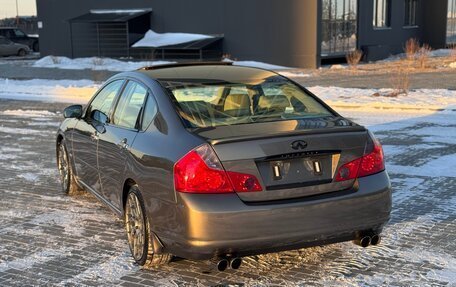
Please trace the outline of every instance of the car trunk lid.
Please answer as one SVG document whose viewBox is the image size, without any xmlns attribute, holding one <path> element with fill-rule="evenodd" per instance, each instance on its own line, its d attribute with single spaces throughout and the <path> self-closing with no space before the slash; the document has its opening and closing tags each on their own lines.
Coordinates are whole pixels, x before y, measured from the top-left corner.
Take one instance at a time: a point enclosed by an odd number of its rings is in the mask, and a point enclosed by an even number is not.
<svg viewBox="0 0 456 287">
<path fill-rule="evenodd" d="M 201 130 L 196 133 L 210 142 L 226 170 L 236 172 L 250 174 L 256 176 L 264 190 L 260 192 L 238 192 L 239 197 L 246 202 L 257 202 L 290 199 L 346 190 L 353 186 L 354 180 L 342 182 L 334 182 L 336 170 L 342 165 L 363 155 L 367 138 L 367 130 L 345 119 L 338 117 L 331 118 L 251 124 L 232 126 L 223 126 Z"/>
</svg>

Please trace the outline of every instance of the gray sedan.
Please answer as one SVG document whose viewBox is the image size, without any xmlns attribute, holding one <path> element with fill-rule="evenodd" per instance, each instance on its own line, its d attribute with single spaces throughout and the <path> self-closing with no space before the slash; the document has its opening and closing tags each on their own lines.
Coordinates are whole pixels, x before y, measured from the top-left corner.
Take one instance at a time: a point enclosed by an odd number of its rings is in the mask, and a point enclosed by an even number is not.
<svg viewBox="0 0 456 287">
<path fill-rule="evenodd" d="M 30 49 L 28 46 L 21 44 L 15 43 L 8 39 L 4 37 L 0 36 L 0 56 L 23 56 L 27 55 L 30 51 Z"/>
<path fill-rule="evenodd" d="M 287 250 L 352 240 L 362 247 L 379 244 L 381 231 L 389 219 L 392 205 L 390 184 L 380 143 L 367 129 L 341 116 L 305 88 L 274 72 L 255 68 L 233 66 L 227 63 L 201 63 L 168 65 L 119 74 L 108 80 L 85 107 L 78 105 L 68 107 L 64 112 L 65 119 L 59 128 L 56 141 L 58 164 L 64 192 L 71 194 L 83 189 L 92 193 L 103 203 L 124 219 L 128 241 L 133 257 L 139 265 L 157 265 L 170 262 L 173 256 L 194 259 L 213 259 L 219 270 L 238 269 L 244 256 Z"/>
</svg>

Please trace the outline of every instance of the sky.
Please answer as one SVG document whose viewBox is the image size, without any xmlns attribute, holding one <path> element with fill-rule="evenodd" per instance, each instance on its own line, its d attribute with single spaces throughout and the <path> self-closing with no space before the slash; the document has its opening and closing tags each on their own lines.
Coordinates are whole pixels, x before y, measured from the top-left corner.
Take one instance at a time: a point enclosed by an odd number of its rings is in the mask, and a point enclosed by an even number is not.
<svg viewBox="0 0 456 287">
<path fill-rule="evenodd" d="M 0 19 L 2 18 L 11 17 L 15 17 L 16 15 L 16 0 L 0 0 Z M 17 0 L 18 3 L 19 13 L 20 16 L 27 16 L 36 15 L 36 0 Z"/>
</svg>

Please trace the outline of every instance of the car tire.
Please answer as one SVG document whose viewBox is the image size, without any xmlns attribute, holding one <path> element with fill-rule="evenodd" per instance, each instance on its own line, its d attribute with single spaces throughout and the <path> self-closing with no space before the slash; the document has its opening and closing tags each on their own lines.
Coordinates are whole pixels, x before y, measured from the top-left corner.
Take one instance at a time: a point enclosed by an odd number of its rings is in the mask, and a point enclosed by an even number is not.
<svg viewBox="0 0 456 287">
<path fill-rule="evenodd" d="M 39 52 L 39 44 L 40 43 L 36 42 L 32 45 L 32 50 L 35 52 Z"/>
<path fill-rule="evenodd" d="M 21 57 L 22 57 L 26 56 L 27 52 L 25 49 L 21 49 L 19 50 L 17 55 Z"/>
<path fill-rule="evenodd" d="M 76 179 L 75 179 L 71 163 L 69 159 L 67 150 L 64 139 L 58 145 L 57 162 L 59 171 L 61 186 L 63 192 L 68 195 L 74 195 L 80 193 L 84 191 L 77 183 Z"/>
<path fill-rule="evenodd" d="M 132 255 L 137 264 L 148 267 L 154 267 L 169 263 L 173 257 L 170 253 L 155 254 L 153 249 L 152 236 L 150 229 L 150 223 L 145 212 L 144 202 L 138 187 L 137 185 L 133 185 L 130 189 L 128 193 L 125 205 L 124 220 L 125 218 L 125 226 L 127 234 L 128 243 Z"/>
</svg>

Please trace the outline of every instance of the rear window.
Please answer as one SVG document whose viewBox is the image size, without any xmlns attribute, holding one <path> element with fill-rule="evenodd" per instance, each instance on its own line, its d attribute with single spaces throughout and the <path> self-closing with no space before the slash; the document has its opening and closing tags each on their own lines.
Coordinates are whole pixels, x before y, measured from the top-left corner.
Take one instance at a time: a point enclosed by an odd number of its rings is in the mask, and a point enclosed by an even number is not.
<svg viewBox="0 0 456 287">
<path fill-rule="evenodd" d="M 269 78 L 247 83 L 240 82 L 234 83 L 212 82 L 200 82 L 193 80 L 189 82 L 165 82 L 164 84 L 174 97 L 180 116 L 189 127 L 199 128 L 252 123 L 259 122 L 291 120 L 329 116 L 334 115 L 311 96 L 298 86 L 281 76 L 274 76 Z"/>
</svg>

